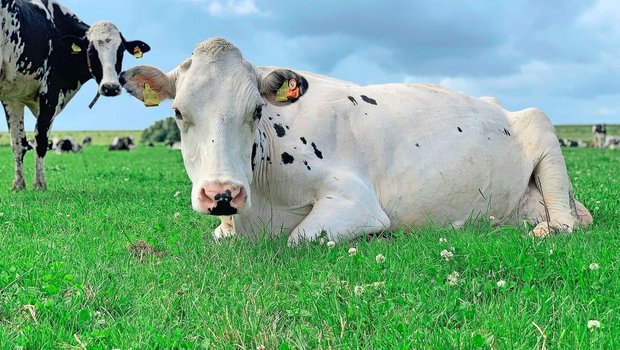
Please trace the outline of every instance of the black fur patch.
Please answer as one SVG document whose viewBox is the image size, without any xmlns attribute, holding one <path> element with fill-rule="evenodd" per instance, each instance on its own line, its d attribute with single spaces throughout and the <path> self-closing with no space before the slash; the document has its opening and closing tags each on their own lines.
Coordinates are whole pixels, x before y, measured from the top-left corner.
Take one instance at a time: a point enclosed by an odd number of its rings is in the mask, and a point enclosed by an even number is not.
<svg viewBox="0 0 620 350">
<path fill-rule="evenodd" d="M 288 153 L 287 152 L 283 152 L 281 156 L 283 165 L 284 164 L 292 164 L 294 161 L 294 157 Z"/>
<path fill-rule="evenodd" d="M 377 105 L 377 103 L 375 99 L 369 98 L 369 97 L 365 95 L 361 95 L 362 100 L 367 103 L 374 105 Z"/>
<path fill-rule="evenodd" d="M 312 146 L 314 150 L 315 155 L 320 159 L 323 159 L 323 155 L 321 151 L 319 150 L 315 144 L 316 143 L 311 143 Z"/>
</svg>

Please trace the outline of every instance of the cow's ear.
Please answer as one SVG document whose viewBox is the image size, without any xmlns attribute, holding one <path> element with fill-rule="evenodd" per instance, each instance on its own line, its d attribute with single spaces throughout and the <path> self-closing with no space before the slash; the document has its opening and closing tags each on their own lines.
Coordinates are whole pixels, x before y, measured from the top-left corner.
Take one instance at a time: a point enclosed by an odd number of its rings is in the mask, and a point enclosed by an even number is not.
<svg viewBox="0 0 620 350">
<path fill-rule="evenodd" d="M 175 81 L 168 75 L 155 67 L 143 65 L 134 67 L 123 72 L 119 78 L 119 82 L 122 84 L 126 91 L 144 103 L 147 107 L 159 105 L 159 101 L 175 98 Z"/>
<path fill-rule="evenodd" d="M 135 57 L 138 58 L 142 58 L 143 54 L 147 52 L 151 49 L 149 45 L 143 42 L 138 40 L 133 40 L 135 41 L 125 41 L 124 44 L 127 51 Z"/>
<path fill-rule="evenodd" d="M 262 77 L 259 81 L 259 89 L 263 97 L 269 102 L 277 106 L 283 106 L 295 102 L 305 94 L 309 86 L 307 80 L 302 76 L 293 71 L 286 69 L 277 69 Z"/>
<path fill-rule="evenodd" d="M 85 37 L 81 37 L 73 35 L 65 35 L 60 38 L 60 42 L 64 50 L 68 51 L 76 55 L 87 51 L 89 43 Z"/>
</svg>

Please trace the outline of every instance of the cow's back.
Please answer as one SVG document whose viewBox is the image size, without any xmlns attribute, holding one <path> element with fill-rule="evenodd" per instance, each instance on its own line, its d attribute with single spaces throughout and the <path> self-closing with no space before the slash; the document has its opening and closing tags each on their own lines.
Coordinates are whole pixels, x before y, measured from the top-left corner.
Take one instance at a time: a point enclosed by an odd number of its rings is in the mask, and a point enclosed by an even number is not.
<svg viewBox="0 0 620 350">
<path fill-rule="evenodd" d="M 311 160 L 305 176 L 313 179 L 308 182 L 319 184 L 329 180 L 336 173 L 352 173 L 373 188 L 394 226 L 428 221 L 427 213 L 444 213 L 430 219 L 439 221 L 443 217 L 457 218 L 455 222 L 468 220 L 468 211 L 462 207 L 484 211 L 491 201 L 498 214 L 517 207 L 527 187 L 528 177 L 513 174 L 517 171 L 529 172 L 530 162 L 523 154 L 510 120 L 511 114 L 500 107 L 435 85 L 421 84 L 390 84 L 361 87 L 346 82 L 332 81 L 325 85 L 323 76 L 316 79 L 311 75 L 305 75 L 309 83 L 309 89 L 302 99 L 278 113 L 295 137 L 278 143 L 283 147 L 280 151 L 291 149 L 296 137 L 306 139 L 307 145 L 297 145 L 297 150 L 306 150 L 302 155 Z M 436 207 L 442 203 L 456 203 L 449 208 L 459 208 L 459 214 Z M 312 150 L 319 150 L 322 158 L 312 157 Z"/>
</svg>

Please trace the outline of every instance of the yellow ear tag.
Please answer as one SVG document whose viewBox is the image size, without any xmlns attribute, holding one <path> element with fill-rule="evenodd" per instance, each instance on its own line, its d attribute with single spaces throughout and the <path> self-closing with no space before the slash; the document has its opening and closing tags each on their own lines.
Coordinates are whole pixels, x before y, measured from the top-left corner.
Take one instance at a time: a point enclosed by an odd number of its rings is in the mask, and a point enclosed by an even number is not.
<svg viewBox="0 0 620 350">
<path fill-rule="evenodd" d="M 140 48 L 136 46 L 133 51 L 133 56 L 138 59 L 143 57 L 143 53 Z"/>
<path fill-rule="evenodd" d="M 82 50 L 80 46 L 75 43 L 74 42 L 71 46 L 72 52 L 72 54 L 77 54 L 81 52 Z"/>
<path fill-rule="evenodd" d="M 289 90 L 289 86 L 288 81 L 284 81 L 283 85 L 277 90 L 275 100 L 277 102 L 287 102 L 288 100 L 287 94 Z"/>
<path fill-rule="evenodd" d="M 156 92 L 150 88 L 149 84 L 145 84 L 144 86 L 143 93 L 144 106 L 149 107 L 157 106 L 161 103 L 160 102 L 157 92 Z"/>
</svg>

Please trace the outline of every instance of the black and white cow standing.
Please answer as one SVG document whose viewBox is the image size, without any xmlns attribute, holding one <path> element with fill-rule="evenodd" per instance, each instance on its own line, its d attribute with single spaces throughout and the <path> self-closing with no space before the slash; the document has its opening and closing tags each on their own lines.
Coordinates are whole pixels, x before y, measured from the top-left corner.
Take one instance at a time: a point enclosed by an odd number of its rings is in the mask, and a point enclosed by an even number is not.
<svg viewBox="0 0 620 350">
<path fill-rule="evenodd" d="M 83 22 L 67 8 L 52 0 L 1 0 L 0 13 L 0 99 L 5 110 L 15 159 L 15 177 L 12 187 L 16 190 L 25 188 L 23 173 L 23 159 L 28 147 L 24 126 L 24 107 L 28 107 L 37 119 L 35 134 L 36 161 L 35 188 L 46 189 L 44 158 L 48 149 L 48 136 L 54 117 L 60 113 L 82 85 L 93 77 L 98 84 L 98 95 L 115 96 L 121 93 L 118 75 L 122 68 L 123 51 L 127 50 L 138 58 L 151 48 L 142 41 L 126 41 L 116 26 L 109 22 L 102 21 L 90 26 Z"/>
</svg>

